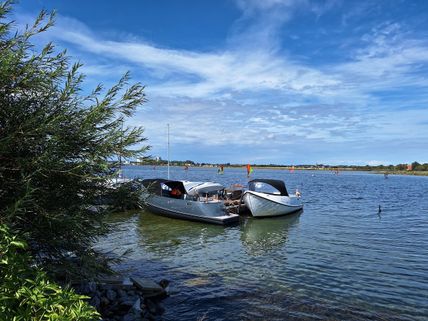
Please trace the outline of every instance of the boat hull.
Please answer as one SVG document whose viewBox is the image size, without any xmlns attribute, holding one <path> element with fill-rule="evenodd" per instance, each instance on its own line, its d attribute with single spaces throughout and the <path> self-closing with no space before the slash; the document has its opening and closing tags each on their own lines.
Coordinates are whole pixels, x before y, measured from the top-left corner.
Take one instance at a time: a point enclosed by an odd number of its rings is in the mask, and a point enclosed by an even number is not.
<svg viewBox="0 0 428 321">
<path fill-rule="evenodd" d="M 204 202 L 181 199 L 174 199 L 155 195 L 151 195 L 146 198 L 144 202 L 146 206 L 151 212 L 165 216 L 175 218 L 188 220 L 208 223 L 222 225 L 228 225 L 233 224 L 239 221 L 239 215 L 227 213 L 223 203 L 219 202 L 212 202 L 204 203 Z"/>
<path fill-rule="evenodd" d="M 302 209 L 303 205 L 298 197 L 294 197 L 264 193 L 251 191 L 246 191 L 243 196 L 243 200 L 245 204 L 248 208 L 254 217 L 271 217 L 285 215 L 293 213 Z"/>
</svg>

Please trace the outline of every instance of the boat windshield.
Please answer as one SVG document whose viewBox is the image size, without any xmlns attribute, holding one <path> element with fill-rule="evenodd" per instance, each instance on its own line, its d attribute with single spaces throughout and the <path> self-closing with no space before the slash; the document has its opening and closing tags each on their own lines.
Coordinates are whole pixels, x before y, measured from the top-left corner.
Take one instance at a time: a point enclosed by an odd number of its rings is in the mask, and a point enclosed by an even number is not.
<svg viewBox="0 0 428 321">
<path fill-rule="evenodd" d="M 207 195 L 221 194 L 224 189 L 224 186 L 220 184 L 211 182 L 184 182 L 183 185 L 185 186 L 186 190 L 189 195 Z"/>
<path fill-rule="evenodd" d="M 184 196 L 187 192 L 184 186 L 182 181 L 173 181 L 162 179 L 147 179 L 142 181 L 143 186 L 151 193 L 157 195 L 164 196 L 168 196 L 178 198 L 184 198 Z"/>
<path fill-rule="evenodd" d="M 253 180 L 248 183 L 249 185 L 249 190 L 252 191 L 265 193 L 272 194 L 283 195 L 288 196 L 288 193 L 286 188 L 284 182 L 279 180 L 274 180 L 260 179 L 258 180 Z"/>
<path fill-rule="evenodd" d="M 272 186 L 265 183 L 258 182 L 254 184 L 254 188 L 250 190 L 252 190 L 258 192 L 260 192 L 272 194 L 276 194 L 280 195 L 280 191 L 279 191 L 275 188 Z"/>
</svg>

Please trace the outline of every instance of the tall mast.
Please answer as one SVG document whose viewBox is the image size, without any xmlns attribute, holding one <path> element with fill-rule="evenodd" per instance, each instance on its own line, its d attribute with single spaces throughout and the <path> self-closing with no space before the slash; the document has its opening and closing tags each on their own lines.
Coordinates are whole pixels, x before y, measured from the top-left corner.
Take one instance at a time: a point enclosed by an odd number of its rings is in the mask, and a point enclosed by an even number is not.
<svg viewBox="0 0 428 321">
<path fill-rule="evenodd" d="M 123 125 L 124 120 L 122 118 L 121 121 L 121 134 L 120 141 L 121 147 L 121 151 L 119 155 L 120 168 L 122 169 L 122 157 L 121 153 L 122 155 L 123 141 L 123 127 L 124 123 Z"/>
<path fill-rule="evenodd" d="M 167 157 L 168 161 L 167 170 L 167 178 L 170 179 L 170 148 L 169 131 L 169 122 L 167 125 Z"/>
<path fill-rule="evenodd" d="M 122 150 L 123 140 L 122 142 L 123 136 L 123 119 L 120 119 L 121 124 L 120 143 L 119 161 L 119 171 L 117 176 L 116 177 L 116 183 L 118 182 L 118 178 L 122 178 L 123 177 L 122 172 L 122 158 L 121 153 L 122 155 Z"/>
</svg>

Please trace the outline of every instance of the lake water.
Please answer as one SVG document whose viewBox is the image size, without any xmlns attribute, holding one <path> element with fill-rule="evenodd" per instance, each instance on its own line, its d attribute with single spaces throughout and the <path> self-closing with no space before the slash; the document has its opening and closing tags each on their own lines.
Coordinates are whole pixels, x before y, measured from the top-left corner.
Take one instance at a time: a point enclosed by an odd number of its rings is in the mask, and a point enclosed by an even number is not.
<svg viewBox="0 0 428 321">
<path fill-rule="evenodd" d="M 143 211 L 114 215 L 108 219 L 117 229 L 97 245 L 120 255 L 127 250 L 132 250 L 116 268 L 129 274 L 152 278 L 158 281 L 163 278 L 171 280 L 171 296 L 164 301 L 166 320 L 308 320 L 318 319 L 339 320 L 428 320 L 428 177 L 390 175 L 387 180 L 381 175 L 358 172 L 340 172 L 338 176 L 328 171 L 295 171 L 255 169 L 251 177 L 283 179 L 291 193 L 297 188 L 301 191 L 304 204 L 303 213 L 286 217 L 261 219 L 243 218 L 238 226 L 224 227 L 166 218 Z M 211 180 L 227 185 L 247 182 L 245 169 L 225 169 L 224 175 L 218 175 L 216 168 L 171 168 L 171 179 L 182 179 L 202 181 Z M 167 177 L 166 168 L 130 166 L 124 169 L 125 176 L 146 178 Z M 383 210 L 378 214 L 379 204 Z"/>
</svg>

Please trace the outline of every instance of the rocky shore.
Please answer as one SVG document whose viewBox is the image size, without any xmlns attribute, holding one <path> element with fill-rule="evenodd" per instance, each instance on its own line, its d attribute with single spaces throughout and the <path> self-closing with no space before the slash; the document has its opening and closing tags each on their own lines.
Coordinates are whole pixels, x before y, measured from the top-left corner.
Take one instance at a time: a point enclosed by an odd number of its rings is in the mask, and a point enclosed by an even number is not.
<svg viewBox="0 0 428 321">
<path fill-rule="evenodd" d="M 158 283 L 151 280 L 131 277 L 122 280 L 116 279 L 103 280 L 96 282 L 88 282 L 75 286 L 77 292 L 90 297 L 89 303 L 94 306 L 101 315 L 103 321 L 160 321 L 165 310 L 162 300 L 168 296 L 168 287 L 169 281 L 163 280 Z"/>
</svg>

